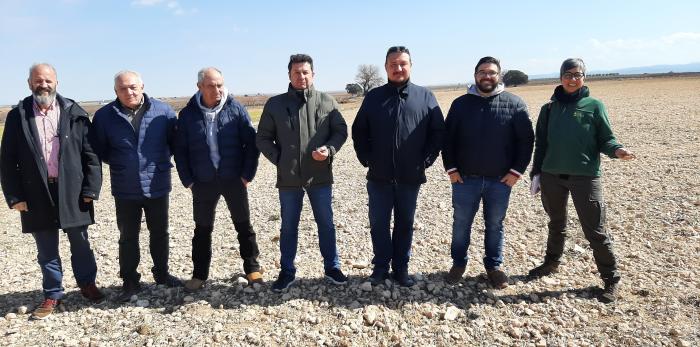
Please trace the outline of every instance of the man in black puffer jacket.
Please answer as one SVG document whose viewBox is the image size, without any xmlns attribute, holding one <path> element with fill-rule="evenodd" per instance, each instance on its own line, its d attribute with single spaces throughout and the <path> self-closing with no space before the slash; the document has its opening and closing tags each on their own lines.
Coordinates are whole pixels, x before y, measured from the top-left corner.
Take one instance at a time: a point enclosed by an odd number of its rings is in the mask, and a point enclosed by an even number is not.
<svg viewBox="0 0 700 347">
<path fill-rule="evenodd" d="M 500 81 L 500 62 L 492 57 L 484 57 L 477 64 L 474 76 L 476 83 L 470 87 L 469 92 L 453 102 L 446 118 L 447 138 L 443 152 L 443 163 L 452 184 L 452 196 L 454 215 L 451 251 L 453 265 L 446 278 L 448 283 L 456 283 L 461 279 L 466 267 L 472 222 L 479 207 L 479 203 L 483 198 L 485 229 L 485 250 L 484 265 L 491 284 L 497 288 L 505 288 L 508 284 L 508 277 L 500 268 L 503 261 L 502 251 L 504 235 L 502 222 L 505 218 L 512 186 L 519 180 L 530 161 L 534 140 L 534 134 L 525 103 L 518 97 L 506 91 Z"/>
</svg>

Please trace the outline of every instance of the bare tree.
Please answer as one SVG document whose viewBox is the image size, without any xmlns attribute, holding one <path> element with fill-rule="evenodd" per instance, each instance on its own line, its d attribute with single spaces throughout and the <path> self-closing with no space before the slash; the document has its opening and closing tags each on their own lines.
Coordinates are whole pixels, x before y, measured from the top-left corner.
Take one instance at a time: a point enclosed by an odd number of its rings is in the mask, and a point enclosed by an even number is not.
<svg viewBox="0 0 700 347">
<path fill-rule="evenodd" d="M 371 89 L 384 83 L 384 79 L 381 74 L 379 68 L 375 65 L 363 64 L 358 66 L 358 71 L 356 75 L 355 80 L 363 89 L 363 95 L 366 95 Z"/>
</svg>

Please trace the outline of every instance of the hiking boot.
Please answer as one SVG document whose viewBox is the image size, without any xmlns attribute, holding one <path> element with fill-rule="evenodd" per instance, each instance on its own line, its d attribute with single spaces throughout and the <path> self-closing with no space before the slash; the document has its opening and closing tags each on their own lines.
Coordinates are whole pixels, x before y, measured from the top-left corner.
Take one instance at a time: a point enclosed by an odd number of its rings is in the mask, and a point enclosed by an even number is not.
<svg viewBox="0 0 700 347">
<path fill-rule="evenodd" d="M 165 286 L 170 288 L 177 287 L 182 287 L 184 284 L 181 279 L 169 274 L 167 274 L 163 277 L 156 277 L 155 280 L 156 284 L 161 285 L 165 285 Z"/>
<path fill-rule="evenodd" d="M 532 269 L 528 273 L 528 279 L 536 279 L 556 273 L 559 271 L 558 268 L 561 262 L 553 261 L 545 261 L 544 263 Z"/>
<path fill-rule="evenodd" d="M 141 290 L 141 286 L 139 282 L 126 281 L 125 280 L 121 291 L 115 299 L 116 302 L 125 303 L 131 301 L 131 296 L 138 294 Z"/>
<path fill-rule="evenodd" d="M 491 270 L 487 270 L 487 276 L 489 281 L 494 288 L 499 289 L 503 289 L 508 287 L 508 277 L 505 272 L 499 269 L 500 268 L 496 268 Z"/>
<path fill-rule="evenodd" d="M 453 265 L 446 276 L 445 277 L 445 281 L 449 284 L 453 285 L 458 283 L 461 280 L 464 273 L 466 269 L 466 266 L 455 266 Z"/>
<path fill-rule="evenodd" d="M 347 283 L 348 281 L 348 277 L 344 275 L 340 269 L 339 269 L 334 268 L 329 270 L 325 271 L 325 279 L 326 279 L 336 285 L 342 285 Z"/>
<path fill-rule="evenodd" d="M 50 316 L 57 307 L 61 304 L 60 300 L 45 298 L 42 302 L 33 312 L 29 318 L 36 320 L 41 320 L 45 319 Z"/>
<path fill-rule="evenodd" d="M 603 291 L 599 296 L 599 300 L 604 303 L 611 303 L 616 301 L 619 297 L 620 292 L 619 287 L 619 282 L 606 282 Z"/>
<path fill-rule="evenodd" d="M 246 275 L 246 278 L 251 285 L 254 283 L 263 284 L 264 282 L 263 275 L 262 277 L 262 272 L 258 271 L 256 271 L 250 273 Z"/>
<path fill-rule="evenodd" d="M 105 295 L 96 287 L 95 283 L 91 283 L 86 285 L 80 286 L 80 291 L 83 297 L 84 297 L 92 302 L 97 303 L 104 301 Z"/>
<path fill-rule="evenodd" d="M 191 292 L 195 292 L 202 288 L 205 284 L 205 280 L 202 280 L 194 277 L 189 280 L 185 282 L 184 287 L 185 291 Z"/>
<path fill-rule="evenodd" d="M 374 269 L 371 275 L 369 276 L 367 280 L 370 284 L 374 286 L 379 285 L 385 282 L 385 280 L 389 279 L 389 275 L 387 271 L 386 270 Z"/>
<path fill-rule="evenodd" d="M 295 281 L 295 276 L 281 271 L 277 279 L 278 280 L 275 280 L 272 286 L 272 290 L 276 292 L 280 292 L 290 287 Z"/>
<path fill-rule="evenodd" d="M 416 284 L 415 283 L 415 282 L 408 273 L 407 270 L 403 270 L 399 271 L 394 271 L 393 273 L 393 277 L 395 281 L 397 281 L 400 286 L 405 287 L 411 287 Z"/>
</svg>

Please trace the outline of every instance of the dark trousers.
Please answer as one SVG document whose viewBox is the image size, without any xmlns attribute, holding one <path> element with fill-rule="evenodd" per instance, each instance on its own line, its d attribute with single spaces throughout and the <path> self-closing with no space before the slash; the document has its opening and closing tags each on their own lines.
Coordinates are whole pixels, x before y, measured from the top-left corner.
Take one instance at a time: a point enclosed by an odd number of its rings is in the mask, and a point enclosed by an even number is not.
<svg viewBox="0 0 700 347">
<path fill-rule="evenodd" d="M 59 234 L 58 229 L 32 232 L 37 248 L 37 261 L 41 268 L 43 293 L 45 298 L 60 299 L 64 296 L 64 289 L 62 285 L 63 271 L 59 250 Z M 83 286 L 95 282 L 97 269 L 94 255 L 88 238 L 87 225 L 63 229 L 70 243 L 71 261 L 74 276 L 79 286 Z M 58 187 L 56 183 L 49 183 L 49 190 L 54 201 L 58 202 Z M 53 217 L 58 218 L 58 206 L 54 206 Z"/>
<path fill-rule="evenodd" d="M 372 261 L 375 271 L 388 271 L 390 263 L 392 268 L 395 272 L 407 271 L 411 253 L 414 220 L 418 194 L 420 189 L 420 184 L 394 184 L 369 181 L 367 183 L 370 229 L 374 256 Z M 393 233 L 390 229 L 392 210 L 394 215 Z"/>
<path fill-rule="evenodd" d="M 246 274 L 260 270 L 260 266 L 257 260 L 259 253 L 255 232 L 250 222 L 250 213 L 247 188 L 243 184 L 240 179 L 222 179 L 218 178 L 213 181 L 207 182 L 195 182 L 192 187 L 193 201 L 193 214 L 195 225 L 194 235 L 192 241 L 193 277 L 202 280 L 208 279 L 212 253 L 212 235 L 216 209 L 220 196 L 224 197 L 232 219 L 240 247 L 240 255 L 243 260 L 243 267 Z"/>
<path fill-rule="evenodd" d="M 585 236 L 591 246 L 598 270 L 603 280 L 607 282 L 614 282 L 619 281 L 620 275 L 618 269 L 611 238 L 606 229 L 605 222 L 605 206 L 603 198 L 601 178 L 597 177 L 566 175 L 556 175 L 543 172 L 541 176 L 541 196 L 544 209 L 549 216 L 548 231 L 549 229 L 546 254 L 546 261 L 560 261 L 563 254 L 566 235 L 567 207 L 567 200 L 570 193 Z"/>
<path fill-rule="evenodd" d="M 140 259 L 139 235 L 142 217 L 144 213 L 149 233 L 149 249 L 154 264 L 151 270 L 156 282 L 165 281 L 168 274 L 169 240 L 168 223 L 169 195 L 157 198 L 127 199 L 115 198 L 115 203 L 118 228 L 120 232 L 119 245 L 119 254 L 120 276 L 124 281 L 137 282 L 141 279 L 137 269 Z"/>
</svg>

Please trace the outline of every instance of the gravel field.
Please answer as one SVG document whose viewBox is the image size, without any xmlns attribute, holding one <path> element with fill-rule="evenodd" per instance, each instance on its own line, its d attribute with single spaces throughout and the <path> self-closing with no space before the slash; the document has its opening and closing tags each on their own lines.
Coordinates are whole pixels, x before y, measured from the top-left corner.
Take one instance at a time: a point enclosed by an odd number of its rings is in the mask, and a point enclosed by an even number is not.
<svg viewBox="0 0 700 347">
<path fill-rule="evenodd" d="M 452 213 L 449 182 L 439 159 L 428 171 L 428 181 L 420 190 L 410 271 L 419 281 L 412 289 L 400 288 L 390 283 L 373 287 L 363 282 L 370 272 L 372 255 L 368 221 L 365 170 L 357 163 L 350 139 L 334 159 L 334 207 L 339 253 L 350 284 L 337 287 L 324 282 L 314 220 L 306 200 L 300 226 L 297 278 L 302 279 L 285 293 L 273 293 L 269 287 L 279 271 L 279 207 L 274 168 L 264 157 L 250 190 L 252 221 L 257 233 L 267 285 L 246 286 L 234 231 L 222 198 L 217 211 L 211 277 L 204 289 L 194 294 L 153 285 L 145 222 L 142 226 L 141 272 L 145 290 L 133 302 L 123 305 L 108 301 L 91 306 L 79 294 L 71 270 L 67 239 L 61 241 L 67 295 L 62 310 L 44 321 L 29 321 L 29 314 L 41 299 L 41 279 L 33 237 L 20 233 L 19 216 L 7 208 L 0 209 L 0 327 L 0 345 L 102 346 L 209 345 L 286 345 L 295 346 L 434 345 L 599 346 L 656 345 L 695 346 L 700 344 L 700 92 L 700 78 L 588 81 L 592 95 L 605 101 L 617 139 L 637 154 L 637 160 L 625 162 L 603 158 L 603 177 L 608 210 L 607 216 L 622 271 L 622 300 L 605 306 L 595 298 L 602 285 L 571 204 L 569 212 L 570 233 L 560 274 L 530 282 L 524 280 L 528 270 L 543 261 L 547 220 L 539 199 L 529 195 L 527 182 L 519 182 L 514 189 L 506 222 L 505 269 L 511 277 L 511 285 L 504 290 L 493 290 L 486 281 L 483 266 L 483 220 L 478 214 L 473 231 L 466 279 L 452 287 L 442 280 L 451 263 L 449 252 Z M 117 253 L 118 230 L 107 176 L 100 200 L 96 202 L 97 223 L 89 229 L 98 264 L 98 284 L 112 297 L 120 290 Z M 190 193 L 182 187 L 173 169 L 174 187 L 170 200 L 171 273 L 189 279 L 192 267 L 190 251 L 193 226 Z M 550 98 L 554 85 L 509 88 L 528 103 L 534 124 L 540 106 Z M 444 113 L 461 91 L 436 91 Z M 350 125 L 360 103 L 343 104 L 345 117 Z"/>
</svg>

